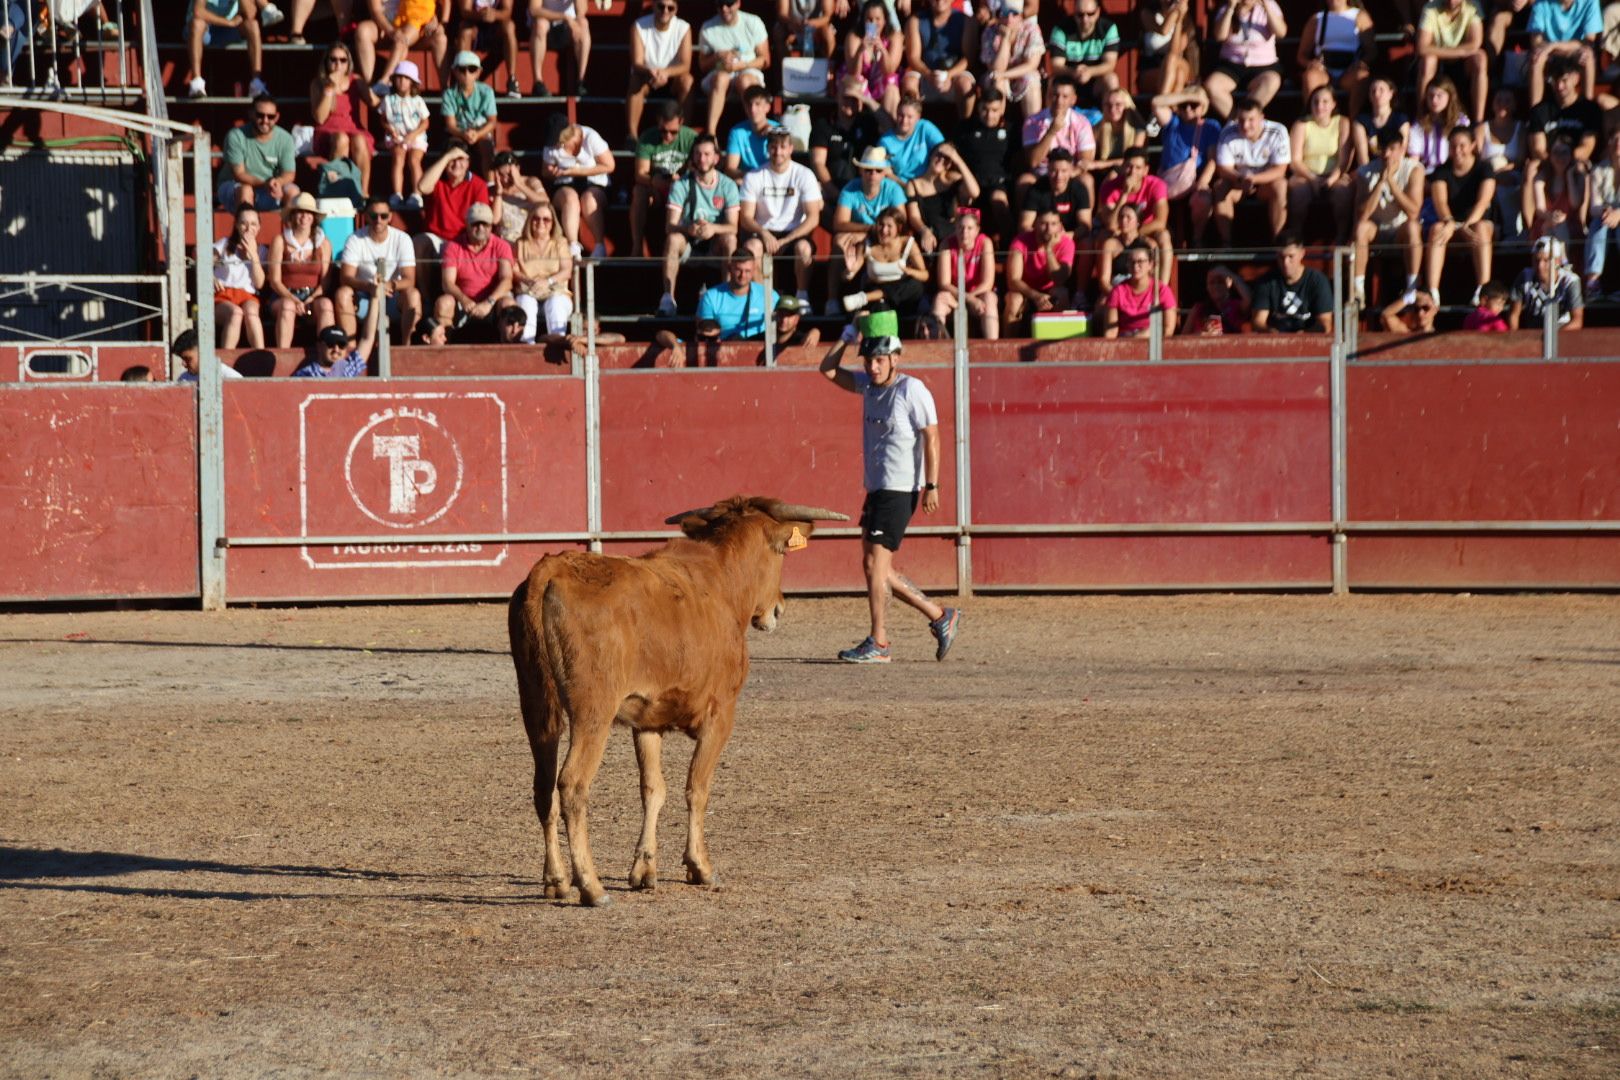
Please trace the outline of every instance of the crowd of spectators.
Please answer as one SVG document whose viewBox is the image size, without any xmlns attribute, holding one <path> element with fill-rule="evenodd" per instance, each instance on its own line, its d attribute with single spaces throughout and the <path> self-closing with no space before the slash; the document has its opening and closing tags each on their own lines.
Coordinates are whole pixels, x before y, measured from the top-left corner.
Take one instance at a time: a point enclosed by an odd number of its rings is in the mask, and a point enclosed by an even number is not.
<svg viewBox="0 0 1620 1080">
<path fill-rule="evenodd" d="M 770 23 L 733 0 L 687 0 L 651 0 L 629 28 L 623 126 L 607 131 L 558 119 L 537 144 L 501 125 L 501 100 L 520 97 L 524 39 L 538 95 L 546 49 L 571 53 L 569 94 L 582 94 L 592 39 L 584 0 L 330 0 L 346 36 L 329 44 L 308 89 L 313 142 L 298 146 L 267 86 L 260 43 L 265 5 L 249 0 L 192 0 L 186 93 L 204 94 L 204 46 L 226 37 L 246 39 L 253 69 L 251 115 L 224 134 L 218 197 L 235 226 L 216 246 L 220 343 L 287 346 L 303 323 L 318 337 L 335 327 L 364 352 L 378 296 L 406 341 L 424 324 L 449 340 L 566 340 L 574 309 L 574 268 L 582 258 L 662 260 L 662 286 L 646 315 L 690 322 L 698 339 L 757 338 L 771 318 L 849 317 L 876 303 L 896 308 L 909 335 L 938 335 L 964 303 L 976 335 L 1028 334 L 1039 318 L 1081 312 L 1106 336 L 1142 334 L 1162 312 L 1166 334 L 1327 331 L 1333 298 L 1306 245 L 1354 245 L 1353 299 L 1364 306 L 1377 280 L 1376 326 L 1428 330 L 1449 304 L 1480 329 L 1534 327 L 1552 302 L 1570 329 L 1601 299 L 1609 236 L 1620 242 L 1620 133 L 1604 134 L 1620 28 L 1620 4 L 1589 0 L 1388 0 L 1399 28 L 1344 0 L 1325 0 L 1296 26 L 1277 0 L 1144 0 L 1118 21 L 1093 0 L 779 0 Z M 1264 281 L 1186 253 L 1214 245 L 1276 252 Z M 361 212 L 336 250 L 322 231 L 333 199 L 347 197 Z M 1530 253 L 1528 267 L 1505 289 L 1492 278 L 1504 242 Z M 316 0 L 291 3 L 292 40 L 302 40 Z M 445 89 L 430 104 L 418 64 L 432 58 Z M 608 216 L 626 213 L 629 245 L 612 245 Z M 260 236 L 259 212 L 280 210 L 278 235 Z M 811 109 L 778 111 L 798 95 Z"/>
</svg>

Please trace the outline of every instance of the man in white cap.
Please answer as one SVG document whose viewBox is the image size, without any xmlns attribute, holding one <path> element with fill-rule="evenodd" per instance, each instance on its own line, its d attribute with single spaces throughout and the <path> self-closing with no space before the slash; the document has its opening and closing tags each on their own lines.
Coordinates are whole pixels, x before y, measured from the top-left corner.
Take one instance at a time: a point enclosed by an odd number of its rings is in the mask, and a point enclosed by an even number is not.
<svg viewBox="0 0 1620 1080">
<path fill-rule="evenodd" d="M 493 88 L 481 80 L 481 61 L 477 53 L 464 50 L 456 54 L 453 64 L 453 81 L 442 93 L 441 113 L 446 131 L 450 138 L 465 143 L 471 156 L 474 170 L 480 177 L 487 179 L 493 166 L 497 125 L 497 103 Z"/>
<path fill-rule="evenodd" d="M 889 174 L 888 153 L 882 146 L 871 146 L 854 162 L 859 177 L 843 185 L 837 200 L 832 227 L 834 244 L 842 256 L 862 247 L 882 211 L 890 207 L 904 208 L 908 202 L 905 191 Z M 843 293 L 846 276 L 844 259 L 835 257 L 828 260 L 828 300 L 826 314 L 841 315 L 844 310 L 838 298 Z"/>
<path fill-rule="evenodd" d="M 468 208 L 465 229 L 460 237 L 447 243 L 443 255 L 442 277 L 443 291 L 435 302 L 434 317 L 440 322 L 459 330 L 470 322 L 478 322 L 489 328 L 503 309 L 514 305 L 512 290 L 514 256 L 510 245 L 502 238 L 493 234 L 494 215 L 490 205 L 475 202 Z"/>
<path fill-rule="evenodd" d="M 937 643 L 936 660 L 943 660 L 953 644 L 960 620 L 960 611 L 935 604 L 895 569 L 892 561 L 918 503 L 928 515 L 939 509 L 938 483 L 941 457 L 937 413 L 932 395 L 921 381 L 898 372 L 901 348 L 892 311 L 875 312 L 865 320 L 869 331 L 884 331 L 865 338 L 853 327 L 828 351 L 820 366 L 821 373 L 837 387 L 863 396 L 864 485 L 867 492 L 861 516 L 863 568 L 867 582 L 871 632 L 863 641 L 837 655 L 849 663 L 887 663 L 892 658 L 885 620 L 890 592 L 925 616 Z M 847 345 L 858 338 L 864 364 L 861 372 L 844 369 L 840 364 Z"/>
</svg>

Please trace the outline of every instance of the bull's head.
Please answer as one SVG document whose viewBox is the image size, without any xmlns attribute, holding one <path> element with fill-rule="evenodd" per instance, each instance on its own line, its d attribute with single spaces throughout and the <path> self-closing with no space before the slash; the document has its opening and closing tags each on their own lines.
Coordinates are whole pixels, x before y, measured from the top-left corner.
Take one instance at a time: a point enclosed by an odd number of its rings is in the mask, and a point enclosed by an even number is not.
<svg viewBox="0 0 1620 1080">
<path fill-rule="evenodd" d="M 706 508 L 692 510 L 666 518 L 667 524 L 679 524 L 684 534 L 694 539 L 719 540 L 740 528 L 757 529 L 765 544 L 755 547 L 755 554 L 760 557 L 759 572 L 752 574 L 753 591 L 751 623 L 757 630 L 773 631 L 785 607 L 781 586 L 783 557 L 796 536 L 807 539 L 813 532 L 817 521 L 848 521 L 848 516 L 827 509 L 786 503 L 770 498 L 737 496 Z"/>
</svg>

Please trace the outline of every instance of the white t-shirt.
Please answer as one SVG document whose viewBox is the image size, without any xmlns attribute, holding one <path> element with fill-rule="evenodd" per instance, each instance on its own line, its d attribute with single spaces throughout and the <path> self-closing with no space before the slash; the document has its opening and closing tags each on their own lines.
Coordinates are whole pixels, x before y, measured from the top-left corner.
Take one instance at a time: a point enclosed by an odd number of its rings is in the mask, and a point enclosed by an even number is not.
<svg viewBox="0 0 1620 1080">
<path fill-rule="evenodd" d="M 214 273 L 216 281 L 220 287 L 238 289 L 255 295 L 258 291 L 252 280 L 251 264 L 233 251 L 227 255 L 227 249 L 233 244 L 230 236 L 219 239 L 214 245 L 215 257 Z M 267 263 L 267 247 L 259 244 L 258 250 L 261 267 Z"/>
<path fill-rule="evenodd" d="M 754 220 L 760 226 L 773 232 L 787 232 L 800 227 L 810 213 L 808 207 L 822 203 L 821 187 L 810 169 L 796 162 L 790 161 L 785 172 L 779 174 L 766 167 L 746 174 L 741 191 L 741 203 L 754 203 Z"/>
<path fill-rule="evenodd" d="M 1291 147 L 1288 132 L 1281 124 L 1273 121 L 1265 121 L 1259 138 L 1251 142 L 1243 136 L 1236 120 L 1228 123 L 1221 133 L 1216 152 L 1216 165 L 1233 169 L 1243 175 L 1259 172 L 1276 165 L 1291 163 Z"/>
<path fill-rule="evenodd" d="M 933 395 L 920 380 L 901 373 L 887 386 L 875 387 L 864 371 L 852 372 L 856 387 L 862 392 L 864 483 L 868 492 L 881 490 L 915 492 L 922 488 L 926 479 L 924 468 L 924 443 L 918 434 L 925 428 L 937 425 L 938 419 Z"/>
<path fill-rule="evenodd" d="M 701 28 L 698 43 L 699 51 L 709 56 L 732 50 L 745 59 L 757 58 L 759 46 L 768 42 L 768 33 L 762 20 L 751 13 L 739 11 L 735 23 L 727 25 L 718 14 L 704 22 Z"/>
<path fill-rule="evenodd" d="M 594 128 L 581 125 L 583 136 L 578 154 L 570 155 L 557 146 L 547 147 L 543 152 L 543 162 L 562 168 L 578 167 L 587 168 L 595 166 L 599 155 L 610 150 L 608 144 Z M 597 174 L 583 178 L 590 184 L 603 187 L 609 186 L 611 174 Z M 571 181 L 579 178 L 567 177 L 563 181 Z"/>
<path fill-rule="evenodd" d="M 406 233 L 390 226 L 385 240 L 379 243 L 371 239 L 367 231 L 358 231 L 352 234 L 345 243 L 340 259 L 341 264 L 354 268 L 356 280 L 371 283 L 375 278 L 375 264 L 380 259 L 384 260 L 389 280 L 395 280 L 403 268 L 414 268 L 416 261 L 412 242 Z"/>
<path fill-rule="evenodd" d="M 663 31 L 656 29 L 654 16 L 650 14 L 637 19 L 633 27 L 642 44 L 645 64 L 651 69 L 660 69 L 671 66 L 677 58 L 681 43 L 690 30 L 690 24 L 678 16 L 672 18 L 669 28 Z"/>
</svg>

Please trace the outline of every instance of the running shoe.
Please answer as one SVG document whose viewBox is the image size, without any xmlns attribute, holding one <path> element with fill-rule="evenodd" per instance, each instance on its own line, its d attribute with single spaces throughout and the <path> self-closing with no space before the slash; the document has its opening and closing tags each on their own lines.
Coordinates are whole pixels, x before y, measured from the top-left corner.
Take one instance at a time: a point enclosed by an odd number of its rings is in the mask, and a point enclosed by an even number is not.
<svg viewBox="0 0 1620 1080">
<path fill-rule="evenodd" d="M 946 607 L 940 618 L 929 623 L 929 628 L 937 642 L 936 661 L 942 661 L 950 650 L 959 627 L 961 615 L 959 609 Z"/>
<path fill-rule="evenodd" d="M 850 663 L 888 663 L 892 660 L 889 646 L 877 644 L 873 638 L 869 636 L 856 646 L 839 652 L 838 659 Z"/>
</svg>

